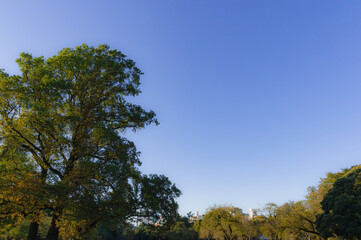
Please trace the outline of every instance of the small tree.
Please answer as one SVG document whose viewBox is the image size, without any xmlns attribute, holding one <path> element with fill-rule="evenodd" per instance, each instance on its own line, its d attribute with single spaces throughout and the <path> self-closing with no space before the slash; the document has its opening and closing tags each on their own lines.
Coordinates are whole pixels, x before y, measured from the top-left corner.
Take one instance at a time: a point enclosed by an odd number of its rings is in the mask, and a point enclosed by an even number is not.
<svg viewBox="0 0 361 240">
<path fill-rule="evenodd" d="M 227 207 L 219 207 L 211 209 L 206 213 L 200 223 L 199 229 L 199 237 L 202 239 L 213 239 L 218 240 L 229 239 L 241 239 L 242 235 L 245 235 L 244 230 L 242 225 L 242 221 L 244 221 L 245 215 L 243 214 L 241 209 L 234 207 L 231 206 Z"/>
</svg>

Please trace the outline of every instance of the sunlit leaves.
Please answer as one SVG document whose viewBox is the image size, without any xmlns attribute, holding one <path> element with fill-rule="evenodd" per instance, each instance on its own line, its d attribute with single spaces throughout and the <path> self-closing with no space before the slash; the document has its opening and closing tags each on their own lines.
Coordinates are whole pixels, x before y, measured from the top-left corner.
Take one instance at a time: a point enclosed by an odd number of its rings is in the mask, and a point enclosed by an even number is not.
<svg viewBox="0 0 361 240">
<path fill-rule="evenodd" d="M 119 51 L 110 49 L 106 44 L 95 48 L 84 44 L 73 49 L 67 47 L 51 58 L 35 57 L 28 53 L 23 53 L 17 61 L 21 74 L 12 76 L 0 70 L 0 125 L 1 159 L 0 201 L 2 212 L 9 217 L 27 217 L 37 222 L 42 218 L 45 209 L 55 219 L 63 234 L 73 232 L 81 234 L 87 231 L 101 221 L 111 219 L 119 223 L 124 222 L 131 216 L 135 215 L 138 207 L 144 208 L 146 199 L 136 192 L 137 185 L 144 180 L 137 167 L 140 165 L 139 154 L 134 144 L 120 135 L 129 129 L 138 130 L 152 123 L 157 123 L 154 112 L 145 110 L 140 106 L 129 102 L 130 97 L 137 96 L 140 92 L 140 77 L 142 73 L 136 66 L 134 62 Z M 169 180 L 159 177 L 159 183 L 164 185 L 154 190 L 159 191 L 158 198 L 169 193 L 168 201 L 171 206 L 160 206 L 169 210 L 178 208 L 173 198 L 179 196 L 179 190 L 170 185 Z M 155 177 L 151 176 L 151 181 L 158 181 Z M 169 188 L 171 192 L 161 192 Z M 156 207 L 152 203 L 148 207 Z M 73 229 L 66 232 L 65 228 Z"/>
</svg>

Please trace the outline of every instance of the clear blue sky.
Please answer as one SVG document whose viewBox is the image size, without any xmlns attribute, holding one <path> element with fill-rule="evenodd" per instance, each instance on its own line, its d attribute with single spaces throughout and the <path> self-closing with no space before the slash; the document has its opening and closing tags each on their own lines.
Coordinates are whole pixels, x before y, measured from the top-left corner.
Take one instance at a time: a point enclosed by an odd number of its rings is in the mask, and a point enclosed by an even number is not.
<svg viewBox="0 0 361 240">
<path fill-rule="evenodd" d="M 298 1 L 204 0 L 66 1 L 3 1 L 0 10 L 0 67 L 11 73 L 17 73 L 15 60 L 23 50 L 37 55 L 51 56 L 63 47 L 72 47 L 85 43 L 92 45 L 106 43 L 134 59 L 145 74 L 142 79 L 142 95 L 134 101 L 157 112 L 160 125 L 151 127 L 130 136 L 142 153 L 142 170 L 147 173 L 166 174 L 184 193 L 179 200 L 181 214 L 197 210 L 201 212 L 215 204 L 232 204 L 248 212 L 248 208 L 262 208 L 266 202 L 284 203 L 289 200 L 300 200 L 304 198 L 308 186 L 317 184 L 320 178 L 330 171 L 336 171 L 361 163 L 361 1 Z"/>
</svg>

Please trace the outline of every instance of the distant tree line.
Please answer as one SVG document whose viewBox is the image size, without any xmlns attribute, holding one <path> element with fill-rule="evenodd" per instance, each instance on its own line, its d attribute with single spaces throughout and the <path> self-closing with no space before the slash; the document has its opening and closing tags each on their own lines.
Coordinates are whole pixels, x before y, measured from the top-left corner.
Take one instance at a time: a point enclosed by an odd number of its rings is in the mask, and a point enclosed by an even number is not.
<svg viewBox="0 0 361 240">
<path fill-rule="evenodd" d="M 322 178 L 318 186 L 308 188 L 308 193 L 305 199 L 297 202 L 289 201 L 279 206 L 273 203 L 268 203 L 263 209 L 259 209 L 258 214 L 252 219 L 239 208 L 231 206 L 224 206 L 212 207 L 204 214 L 202 218 L 196 221 L 189 212 L 184 218 L 179 216 L 162 224 L 148 224 L 142 223 L 136 228 L 134 221 L 121 225 L 115 225 L 110 222 L 101 222 L 92 230 L 88 239 L 117 240 L 242 240 L 259 239 L 260 236 L 278 240 L 286 240 L 346 239 L 352 240 L 361 239 L 361 222 L 360 218 L 361 190 L 361 165 L 335 173 L 327 173 L 326 177 Z M 10 232 L 2 231 L 1 236 L 11 239 L 24 239 L 26 235 L 29 224 L 24 223 L 12 228 Z M 50 224 L 51 218 L 47 217 L 40 225 L 40 233 L 45 233 L 46 226 Z M 10 223 L 2 222 L 3 229 Z"/>
<path fill-rule="evenodd" d="M 309 187 L 307 196 L 304 200 L 296 202 L 292 201 L 287 202 L 279 206 L 273 203 L 266 204 L 265 208 L 260 210 L 261 214 L 251 219 L 242 213 L 240 209 L 233 207 L 220 207 L 211 209 L 205 214 L 203 219 L 195 223 L 194 228 L 199 234 L 200 239 L 212 239 L 216 240 L 231 239 L 257 239 L 262 235 L 272 239 L 280 240 L 283 239 L 308 239 L 345 239 L 354 240 L 361 239 L 361 164 L 348 169 L 335 173 L 328 173 L 326 177 L 322 179 L 317 187 Z"/>
</svg>

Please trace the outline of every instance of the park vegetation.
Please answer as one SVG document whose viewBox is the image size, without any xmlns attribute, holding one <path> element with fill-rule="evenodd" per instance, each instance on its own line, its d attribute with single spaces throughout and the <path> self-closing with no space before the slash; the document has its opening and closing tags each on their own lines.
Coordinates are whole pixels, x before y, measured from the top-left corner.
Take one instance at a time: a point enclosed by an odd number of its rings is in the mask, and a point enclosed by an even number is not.
<svg viewBox="0 0 361 240">
<path fill-rule="evenodd" d="M 27 53 L 22 53 L 17 61 L 20 69 L 20 75 L 10 75 L 0 69 L 0 197 L 1 231 L 9 238 L 17 234 L 14 226 L 28 229 L 27 240 L 37 239 L 40 235 L 48 240 L 65 239 L 84 239 L 93 235 L 92 231 L 97 225 L 105 223 L 114 227 L 124 226 L 134 217 L 158 219 L 161 215 L 165 220 L 170 221 L 177 216 L 177 204 L 175 199 L 182 192 L 163 175 L 143 175 L 138 168 L 140 164 L 139 155 L 134 143 L 124 137 L 124 133 L 129 130 L 137 131 L 152 123 L 158 124 L 154 111 L 148 111 L 129 101 L 140 93 L 139 89 L 141 72 L 133 61 L 117 50 L 110 50 L 108 46 L 90 47 L 85 44 L 74 49 L 66 48 L 51 58 L 35 57 Z"/>
<path fill-rule="evenodd" d="M 20 68 L 20 75 L 11 75 L 0 69 L 0 239 L 55 240 L 59 239 L 156 240 L 221 240 L 262 239 L 348 239 L 352 240 L 361 239 L 361 165 L 326 175 L 316 187 L 309 187 L 304 200 L 287 202 L 281 205 L 269 203 L 252 218 L 243 213 L 242 209 L 232 206 L 218 206 L 210 208 L 201 218 L 196 218 L 190 213 L 184 217 L 179 216 L 176 199 L 182 193 L 166 176 L 141 173 L 138 167 L 141 163 L 134 143 L 126 138 L 124 133 L 130 130 L 137 131 L 151 124 L 158 124 L 154 111 L 146 111 L 141 106 L 131 103 L 132 99 L 140 93 L 140 77 L 142 73 L 131 60 L 117 50 L 110 50 L 108 46 L 91 47 L 84 44 L 74 49 L 66 48 L 51 58 L 36 57 L 24 52 L 17 61 Z"/>
<path fill-rule="evenodd" d="M 264 208 L 259 210 L 260 214 L 252 218 L 242 213 L 242 210 L 235 207 L 229 206 L 211 208 L 202 219 L 195 223 L 194 228 L 198 231 L 200 239 L 228 240 L 245 239 L 258 239 L 262 236 L 266 236 L 270 239 L 303 239 L 307 240 L 314 239 L 345 239 L 354 240 L 361 239 L 361 165 L 360 165 L 334 173 L 328 173 L 326 177 L 322 179 L 317 187 L 308 187 L 308 193 L 303 201 L 289 201 L 279 206 L 273 203 L 268 203 Z"/>
<path fill-rule="evenodd" d="M 130 221 L 120 224 L 115 224 L 111 221 L 102 221 L 89 231 L 88 239 L 125 240 L 238 240 L 264 239 L 287 240 L 345 239 L 353 240 L 361 239 L 360 220 L 361 164 L 335 173 L 327 173 L 326 177 L 322 178 L 318 186 L 308 188 L 308 192 L 304 200 L 295 202 L 291 201 L 278 205 L 271 203 L 266 204 L 264 208 L 258 210 L 258 214 L 252 218 L 243 213 L 242 209 L 232 206 L 219 206 L 211 207 L 201 218 L 195 218 L 191 212 L 184 217 L 176 216 L 169 221 L 163 221 L 159 218 L 153 221 L 145 221 L 145 218 L 141 218 L 136 221 Z M 0 235 L 5 239 L 24 239 L 29 229 L 29 222 L 23 221 L 15 225 L 5 219 L 1 222 Z M 45 236 L 52 219 L 48 213 L 39 224 L 39 236 Z M 65 237 L 62 239 L 74 239 Z"/>
<path fill-rule="evenodd" d="M 143 225 L 137 228 L 133 231 L 133 235 L 124 235 L 125 239 L 149 239 L 156 240 L 160 239 L 165 240 L 181 239 L 222 240 L 266 239 L 285 240 L 314 240 L 318 239 L 349 240 L 361 240 L 361 165 L 358 165 L 335 173 L 327 173 L 326 177 L 322 178 L 318 186 L 308 188 L 307 193 L 304 200 L 298 201 L 289 201 L 280 205 L 273 203 L 266 204 L 264 208 L 258 210 L 258 214 L 252 218 L 243 213 L 242 209 L 232 206 L 217 206 L 210 208 L 199 220 L 192 218 L 188 213 L 188 222 L 186 216 L 182 219 L 170 226 L 156 227 Z M 138 234 L 142 232 L 142 237 Z"/>
</svg>

